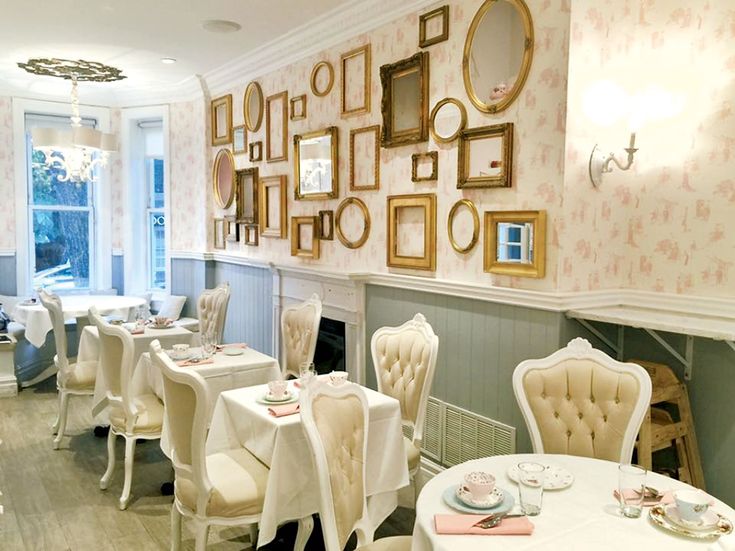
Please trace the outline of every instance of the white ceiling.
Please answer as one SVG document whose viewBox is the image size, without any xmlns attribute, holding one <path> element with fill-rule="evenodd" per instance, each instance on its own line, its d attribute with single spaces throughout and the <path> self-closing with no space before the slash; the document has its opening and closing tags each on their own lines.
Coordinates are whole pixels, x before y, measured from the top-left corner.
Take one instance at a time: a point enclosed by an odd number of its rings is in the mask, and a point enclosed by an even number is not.
<svg viewBox="0 0 735 551">
<path fill-rule="evenodd" d="M 354 4 L 355 0 L 37 0 L 0 0 L 2 27 L 0 34 L 0 92 L 27 96 L 68 98 L 70 83 L 57 78 L 32 75 L 17 67 L 17 62 L 34 57 L 52 57 L 96 61 L 119 67 L 128 78 L 114 83 L 80 83 L 80 99 L 82 103 L 116 103 L 128 93 L 158 95 L 165 90 L 182 86 L 196 75 L 202 75 L 320 17 L 345 4 Z M 200 24 L 207 19 L 233 20 L 242 26 L 241 31 L 225 34 L 215 34 L 204 30 Z M 171 65 L 161 63 L 161 57 L 174 57 L 178 62 Z"/>
</svg>

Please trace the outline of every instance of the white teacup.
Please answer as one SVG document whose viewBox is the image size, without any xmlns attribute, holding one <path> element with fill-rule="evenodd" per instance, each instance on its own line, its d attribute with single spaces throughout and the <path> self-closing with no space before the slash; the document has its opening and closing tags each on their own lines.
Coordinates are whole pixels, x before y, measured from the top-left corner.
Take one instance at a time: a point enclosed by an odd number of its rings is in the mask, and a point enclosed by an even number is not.
<svg viewBox="0 0 735 551">
<path fill-rule="evenodd" d="M 464 476 L 464 486 L 470 494 L 473 500 L 481 502 L 486 500 L 495 487 L 495 477 L 489 473 L 478 471 L 474 471 Z"/>
<path fill-rule="evenodd" d="M 268 387 L 270 396 L 275 400 L 279 400 L 284 398 L 288 385 L 287 381 L 283 380 L 275 380 L 268 382 Z"/>
<path fill-rule="evenodd" d="M 172 347 L 175 356 L 179 358 L 185 357 L 188 353 L 190 346 L 189 344 L 185 344 L 174 344 Z"/>
<path fill-rule="evenodd" d="M 348 380 L 348 373 L 345 371 L 332 371 L 329 375 L 330 382 L 335 386 L 339 386 Z"/>
<path fill-rule="evenodd" d="M 708 495 L 699 490 L 680 490 L 673 493 L 679 516 L 683 521 L 696 524 L 700 522 L 702 517 L 707 511 L 710 505 L 710 499 Z"/>
</svg>

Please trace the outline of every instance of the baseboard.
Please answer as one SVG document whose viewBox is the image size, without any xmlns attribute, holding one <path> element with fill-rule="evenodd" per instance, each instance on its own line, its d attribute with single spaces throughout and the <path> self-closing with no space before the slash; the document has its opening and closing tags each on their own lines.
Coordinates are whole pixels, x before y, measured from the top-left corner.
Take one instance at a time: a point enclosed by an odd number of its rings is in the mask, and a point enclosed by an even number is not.
<svg viewBox="0 0 735 551">
<path fill-rule="evenodd" d="M 17 396 L 18 392 L 18 387 L 16 378 L 13 376 L 7 377 L 0 378 L 0 398 L 12 397 Z"/>
</svg>

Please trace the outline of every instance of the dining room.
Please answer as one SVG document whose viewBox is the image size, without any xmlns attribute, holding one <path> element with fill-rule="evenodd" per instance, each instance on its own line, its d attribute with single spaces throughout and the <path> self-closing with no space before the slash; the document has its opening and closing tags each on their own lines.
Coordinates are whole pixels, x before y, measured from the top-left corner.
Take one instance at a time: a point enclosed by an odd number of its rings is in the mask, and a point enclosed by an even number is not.
<svg viewBox="0 0 735 551">
<path fill-rule="evenodd" d="M 730 1 L 640 0 L 298 0 L 128 3 L 36 2 L 7 1 L 0 36 L 0 494 L 0 550 L 248 549 L 448 551 L 478 549 L 735 549 L 735 431 L 729 408 L 735 388 L 730 372 L 735 361 L 735 217 L 735 11 Z"/>
</svg>

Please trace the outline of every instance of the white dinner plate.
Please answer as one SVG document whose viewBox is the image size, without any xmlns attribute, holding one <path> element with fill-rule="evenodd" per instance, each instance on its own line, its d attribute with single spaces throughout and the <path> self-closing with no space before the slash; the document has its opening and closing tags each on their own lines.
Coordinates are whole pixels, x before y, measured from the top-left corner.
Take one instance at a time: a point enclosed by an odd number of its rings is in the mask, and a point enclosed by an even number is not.
<svg viewBox="0 0 735 551">
<path fill-rule="evenodd" d="M 153 325 L 155 324 L 151 324 L 147 326 L 149 327 L 148 328 L 156 330 L 162 330 L 169 329 L 175 327 L 175 325 L 174 324 L 170 324 L 163 326 Z"/>
<path fill-rule="evenodd" d="M 539 463 L 545 466 L 546 470 L 544 476 L 544 490 L 559 490 L 564 489 L 572 485 L 574 478 L 571 472 L 557 465 L 541 461 Z M 507 470 L 507 475 L 513 482 L 518 483 L 518 467 L 515 463 Z"/>
<path fill-rule="evenodd" d="M 455 483 L 446 488 L 442 495 L 444 502 L 451 508 L 458 511 L 473 514 L 488 514 L 493 513 L 497 514 L 509 512 L 515 504 L 515 499 L 509 492 L 501 488 L 497 488 L 503 493 L 503 500 L 493 507 L 483 508 L 469 506 L 461 501 L 457 496 L 457 488 L 458 484 Z"/>
</svg>

